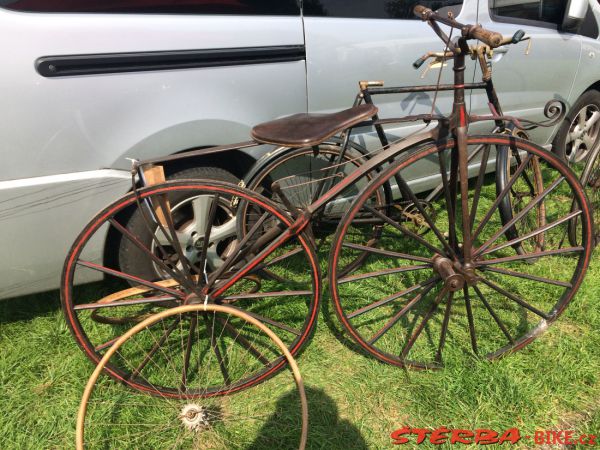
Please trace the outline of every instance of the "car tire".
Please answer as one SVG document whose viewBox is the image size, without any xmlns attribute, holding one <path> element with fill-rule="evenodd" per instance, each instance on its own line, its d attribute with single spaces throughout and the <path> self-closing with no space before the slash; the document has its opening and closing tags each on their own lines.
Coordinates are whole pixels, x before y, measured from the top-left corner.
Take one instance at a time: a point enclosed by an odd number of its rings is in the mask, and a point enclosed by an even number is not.
<svg viewBox="0 0 600 450">
<path fill-rule="evenodd" d="M 118 255 L 118 266 L 126 273 L 133 274 L 145 280 L 158 280 L 167 276 L 159 273 L 153 263 L 129 240 L 124 238 L 119 242 Z M 208 179 L 228 182 L 236 184 L 240 181 L 235 175 L 223 169 L 215 167 L 194 167 L 176 171 L 166 176 L 167 180 L 197 179 Z M 127 222 L 127 229 L 150 249 L 153 244 L 151 232 L 139 208 L 137 207 Z M 175 209 L 180 205 L 185 204 L 186 199 L 179 195 L 174 195 L 168 199 L 175 215 Z M 222 214 L 227 214 L 227 209 L 230 199 L 222 199 Z"/>
<path fill-rule="evenodd" d="M 553 151 L 571 166 L 586 160 L 588 156 L 592 153 L 595 147 L 600 144 L 600 92 L 592 89 L 584 93 L 575 103 L 566 116 L 557 133 L 553 141 Z M 595 120 L 593 123 L 589 123 L 590 119 Z"/>
</svg>

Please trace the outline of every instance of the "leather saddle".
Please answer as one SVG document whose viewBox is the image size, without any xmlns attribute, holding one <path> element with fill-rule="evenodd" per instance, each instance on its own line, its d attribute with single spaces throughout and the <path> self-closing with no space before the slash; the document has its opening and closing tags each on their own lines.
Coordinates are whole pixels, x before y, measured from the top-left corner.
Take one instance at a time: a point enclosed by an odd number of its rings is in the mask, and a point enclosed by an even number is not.
<svg viewBox="0 0 600 450">
<path fill-rule="evenodd" d="M 364 104 L 332 114 L 312 114 L 302 113 L 263 123 L 256 126 L 252 129 L 252 138 L 259 143 L 270 144 L 289 147 L 297 147 L 314 146 L 350 127 L 369 119 L 378 112 L 378 108 L 370 104 Z"/>
</svg>

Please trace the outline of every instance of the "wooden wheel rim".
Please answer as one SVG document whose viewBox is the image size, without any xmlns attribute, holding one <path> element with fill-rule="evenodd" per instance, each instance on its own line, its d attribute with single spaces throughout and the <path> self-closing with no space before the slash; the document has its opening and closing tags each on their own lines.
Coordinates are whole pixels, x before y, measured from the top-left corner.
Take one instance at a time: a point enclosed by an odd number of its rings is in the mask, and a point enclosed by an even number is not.
<svg viewBox="0 0 600 450">
<path fill-rule="evenodd" d="M 160 312 L 137 324 L 120 337 L 107 351 L 98 364 L 87 382 L 78 411 L 76 427 L 76 450 L 84 450 L 85 417 L 87 412 L 87 405 L 97 380 L 100 374 L 109 360 L 130 337 L 160 320 L 173 315 L 195 312 L 217 312 L 230 314 L 257 327 L 271 339 L 283 353 L 292 371 L 294 379 L 300 393 L 302 424 L 299 449 L 304 450 L 306 445 L 308 430 L 308 406 L 302 378 L 297 363 L 286 346 L 274 332 L 257 320 L 244 312 L 233 307 L 213 304 L 193 305 L 182 306 Z"/>
</svg>

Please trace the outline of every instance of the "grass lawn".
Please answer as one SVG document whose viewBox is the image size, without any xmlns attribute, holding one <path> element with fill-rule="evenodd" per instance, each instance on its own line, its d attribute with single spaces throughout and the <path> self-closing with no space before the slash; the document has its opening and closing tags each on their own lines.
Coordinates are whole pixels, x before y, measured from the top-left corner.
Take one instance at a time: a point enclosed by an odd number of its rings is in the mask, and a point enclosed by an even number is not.
<svg viewBox="0 0 600 450">
<path fill-rule="evenodd" d="M 404 425 L 415 427 L 488 428 L 500 431 L 515 427 L 528 434 L 547 429 L 572 429 L 577 434 L 597 434 L 600 430 L 600 296 L 600 255 L 595 256 L 584 285 L 561 319 L 540 338 L 520 352 L 491 363 L 474 359 L 447 362 L 447 368 L 438 372 L 407 371 L 384 365 L 354 352 L 340 342 L 328 325 L 338 326 L 326 298 L 316 335 L 298 361 L 306 383 L 310 409 L 309 448 L 340 449 L 393 448 L 389 434 Z M 60 449 L 73 447 L 76 410 L 85 383 L 93 368 L 74 343 L 61 314 L 57 292 L 0 302 L 0 404 L 2 420 L 0 433 L 3 449 Z M 514 448 L 530 448 L 534 446 L 523 442 Z"/>
<path fill-rule="evenodd" d="M 463 353 L 450 355 L 444 359 L 446 368 L 439 371 L 404 370 L 384 364 L 356 352 L 343 336 L 328 295 L 324 296 L 317 329 L 312 341 L 297 359 L 307 387 L 310 412 L 309 449 L 374 449 L 395 448 L 389 434 L 405 425 L 415 428 L 493 429 L 501 433 L 512 428 L 518 428 L 523 436 L 532 435 L 538 430 L 574 430 L 574 436 L 600 433 L 600 253 L 591 262 L 587 277 L 577 296 L 560 319 L 543 335 L 523 350 L 492 363 Z M 84 386 L 93 368 L 74 342 L 60 310 L 58 291 L 0 302 L 0 448 L 5 449 L 73 449 L 76 412 Z M 274 397 L 274 401 L 289 405 L 293 394 L 264 389 L 257 391 L 256 396 Z M 277 426 L 267 424 L 270 443 L 251 448 L 277 448 Z M 498 448 L 543 448 L 524 438 L 517 445 Z M 418 448 L 469 448 L 462 446 L 423 444 Z M 162 448 L 151 439 L 142 448 Z M 115 391 L 127 395 L 125 388 L 114 385 Z M 120 448 L 141 448 L 129 445 L 125 439 Z M 547 268 L 550 275 L 561 268 Z M 164 448 L 171 448 L 173 444 L 165 443 Z M 410 445 L 398 448 L 415 448 Z"/>
</svg>

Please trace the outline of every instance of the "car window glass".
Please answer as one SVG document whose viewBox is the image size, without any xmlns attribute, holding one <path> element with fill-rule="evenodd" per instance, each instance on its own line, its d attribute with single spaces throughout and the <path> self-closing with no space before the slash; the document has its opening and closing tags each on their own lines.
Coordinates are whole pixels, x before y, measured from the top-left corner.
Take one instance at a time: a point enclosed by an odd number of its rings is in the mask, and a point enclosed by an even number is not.
<svg viewBox="0 0 600 450">
<path fill-rule="evenodd" d="M 416 19 L 412 9 L 419 4 L 435 10 L 443 8 L 447 11 L 450 10 L 456 14 L 460 12 L 463 0 L 303 0 L 303 14 L 307 16 L 323 16 L 353 18 L 407 19 Z"/>
<path fill-rule="evenodd" d="M 298 0 L 0 0 L 0 7 L 21 11 L 48 12 L 80 12 L 113 13 L 165 13 L 188 14 L 204 14 L 277 15 L 299 15 L 300 11 Z"/>
<path fill-rule="evenodd" d="M 562 23 L 567 1 L 561 0 L 491 0 L 490 5 L 490 10 L 493 16 L 541 22 L 545 22 L 558 25 Z"/>
</svg>

